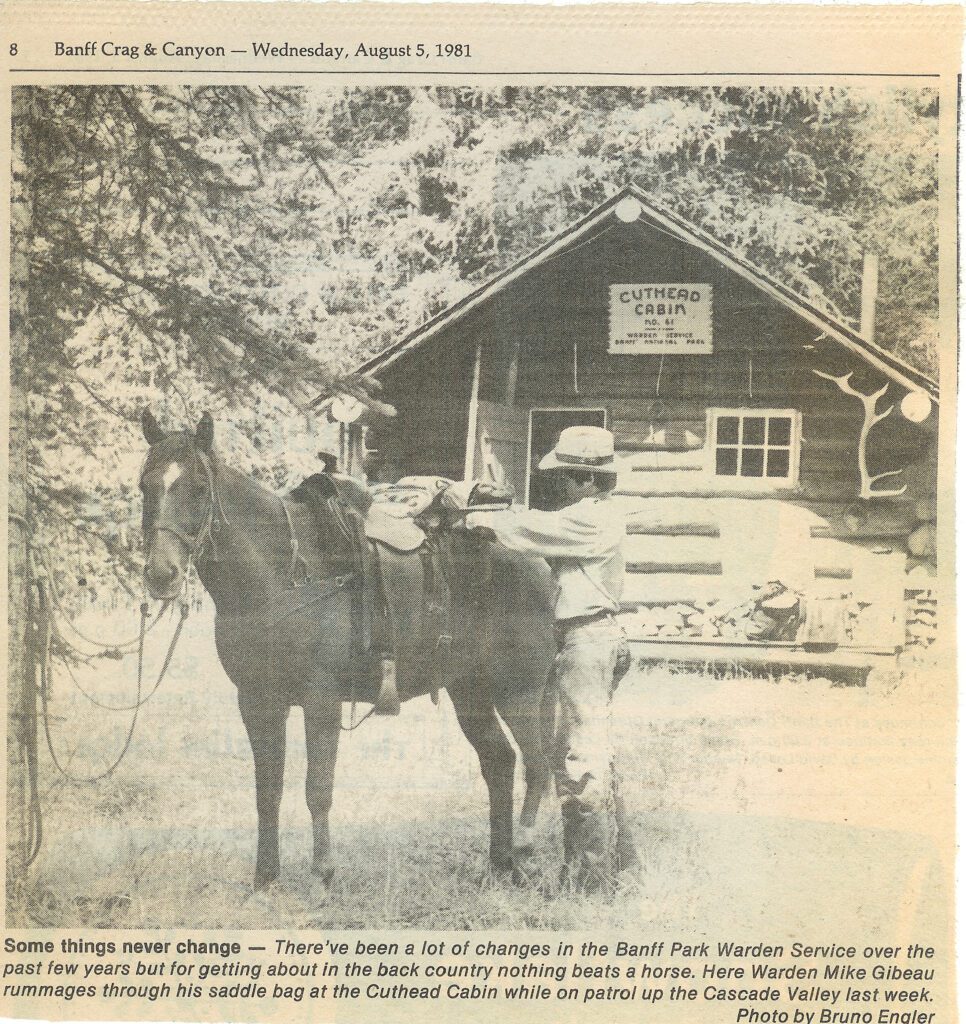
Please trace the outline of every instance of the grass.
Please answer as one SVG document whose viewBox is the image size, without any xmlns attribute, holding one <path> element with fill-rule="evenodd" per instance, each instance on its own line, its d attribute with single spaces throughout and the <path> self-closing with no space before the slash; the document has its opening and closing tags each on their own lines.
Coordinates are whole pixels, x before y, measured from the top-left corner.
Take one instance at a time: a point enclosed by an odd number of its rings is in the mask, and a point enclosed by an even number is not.
<svg viewBox="0 0 966 1024">
<path fill-rule="evenodd" d="M 58 778 L 42 751 L 45 846 L 7 915 L 10 927 L 381 928 L 539 930 L 688 929 L 691 934 L 740 933 L 734 908 L 760 938 L 763 921 L 788 929 L 795 920 L 810 921 L 820 899 L 829 928 L 861 911 L 871 928 L 891 928 L 895 907 L 881 901 L 871 919 L 868 892 L 903 892 L 914 866 L 924 863 L 946 884 L 937 859 L 953 748 L 937 737 L 948 694 L 934 676 L 915 668 L 887 693 L 798 678 L 756 679 L 738 670 L 727 679 L 658 667 L 631 671 L 615 699 L 615 723 L 629 809 L 635 823 L 645 871 L 610 897 L 561 891 L 555 883 L 561 860 L 559 816 L 552 795 L 544 799 L 530 884 L 515 885 L 488 877 L 485 791 L 474 753 L 460 733 L 445 695 L 437 709 L 424 697 L 405 706 L 400 720 L 374 719 L 342 738 L 331 824 L 338 871 L 327 900 L 317 906 L 308 901 L 309 818 L 302 794 L 305 764 L 300 710 L 292 712 L 282 821 L 283 878 L 264 899 L 250 896 L 256 827 L 251 759 L 233 691 L 214 654 L 209 613 L 191 617 L 168 677 L 143 712 L 128 757 L 111 777 L 93 786 L 71 785 Z M 58 674 L 52 706 L 55 741 L 76 772 L 93 773 L 110 762 L 122 741 L 129 714 L 108 715 L 90 705 Z M 81 680 L 104 700 L 125 703 L 134 692 L 132 662 L 95 661 Z M 830 861 L 851 864 L 840 880 L 815 887 Z M 160 660 L 170 625 L 153 634 L 150 649 Z M 930 793 L 915 783 L 925 772 L 935 781 Z"/>
</svg>

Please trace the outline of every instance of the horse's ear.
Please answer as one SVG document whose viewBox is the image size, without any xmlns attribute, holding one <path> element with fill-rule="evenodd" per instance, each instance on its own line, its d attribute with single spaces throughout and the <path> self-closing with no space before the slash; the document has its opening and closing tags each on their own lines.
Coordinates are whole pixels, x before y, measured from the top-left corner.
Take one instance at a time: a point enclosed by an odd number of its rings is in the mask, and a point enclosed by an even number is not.
<svg viewBox="0 0 966 1024">
<path fill-rule="evenodd" d="M 146 441 L 152 447 L 165 438 L 165 433 L 162 429 L 149 409 L 145 408 L 142 412 L 141 419 L 142 430 Z"/>
<path fill-rule="evenodd" d="M 197 425 L 195 436 L 195 446 L 201 451 L 206 452 L 210 452 L 213 444 L 214 428 L 213 420 L 210 414 L 206 410 L 203 414 Z"/>
</svg>

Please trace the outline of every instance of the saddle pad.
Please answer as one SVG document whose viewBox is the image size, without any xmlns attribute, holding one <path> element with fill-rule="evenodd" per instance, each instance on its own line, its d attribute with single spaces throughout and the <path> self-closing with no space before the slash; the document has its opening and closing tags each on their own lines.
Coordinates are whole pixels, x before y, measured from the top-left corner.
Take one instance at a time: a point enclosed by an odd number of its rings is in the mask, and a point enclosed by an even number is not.
<svg viewBox="0 0 966 1024">
<path fill-rule="evenodd" d="M 402 518 L 413 518 L 427 511 L 441 492 L 451 486 L 452 481 L 442 477 L 428 476 L 408 476 L 395 483 L 375 486 L 371 491 L 373 504 L 378 505 L 387 515 Z"/>
<path fill-rule="evenodd" d="M 401 518 L 387 514 L 379 505 L 373 504 L 367 512 L 364 524 L 366 534 L 369 539 L 378 541 L 398 551 L 406 553 L 414 551 L 420 547 L 426 539 L 426 535 L 420 526 L 411 518 Z"/>
</svg>

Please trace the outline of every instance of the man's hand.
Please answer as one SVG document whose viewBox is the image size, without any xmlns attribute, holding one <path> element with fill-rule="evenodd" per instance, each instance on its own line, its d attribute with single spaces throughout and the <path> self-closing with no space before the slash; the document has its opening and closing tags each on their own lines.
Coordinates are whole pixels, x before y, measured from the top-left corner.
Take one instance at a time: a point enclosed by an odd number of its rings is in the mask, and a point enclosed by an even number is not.
<svg viewBox="0 0 966 1024">
<path fill-rule="evenodd" d="M 479 508 L 491 510 L 509 508 L 513 501 L 512 489 L 484 481 L 470 480 L 452 483 L 442 495 L 440 501 L 444 509 L 463 512 Z"/>
<path fill-rule="evenodd" d="M 441 506 L 445 509 L 463 511 L 469 507 L 477 481 L 458 481 L 447 488 L 440 498 Z"/>
</svg>

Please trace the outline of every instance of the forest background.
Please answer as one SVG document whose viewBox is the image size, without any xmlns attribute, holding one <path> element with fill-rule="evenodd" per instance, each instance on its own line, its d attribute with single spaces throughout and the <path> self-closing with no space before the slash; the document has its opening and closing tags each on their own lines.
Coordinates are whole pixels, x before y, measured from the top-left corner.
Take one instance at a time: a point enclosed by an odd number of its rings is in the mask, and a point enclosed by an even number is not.
<svg viewBox="0 0 966 1024">
<path fill-rule="evenodd" d="M 99 86 L 15 89 L 11 283 L 11 366 L 14 389 L 27 397 L 24 422 L 12 425 L 11 475 L 23 466 L 25 513 L 37 546 L 53 552 L 63 589 L 85 604 L 137 593 L 141 548 L 137 468 L 145 450 L 137 421 L 146 405 L 169 427 L 192 425 L 206 408 L 216 416 L 219 448 L 231 463 L 281 490 L 318 468 L 319 429 L 312 399 L 338 388 L 360 391 L 351 369 L 570 224 L 630 182 L 812 301 L 853 325 L 858 319 L 863 252 L 881 257 L 876 341 L 920 368 L 937 376 L 937 226 L 938 100 L 933 90 L 838 88 L 288 88 Z"/>
</svg>

